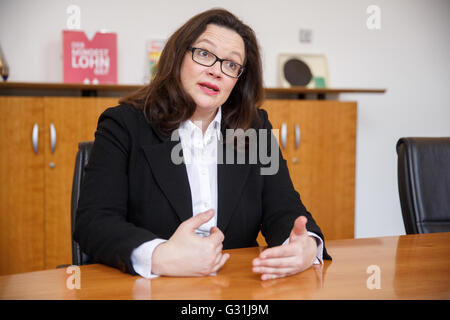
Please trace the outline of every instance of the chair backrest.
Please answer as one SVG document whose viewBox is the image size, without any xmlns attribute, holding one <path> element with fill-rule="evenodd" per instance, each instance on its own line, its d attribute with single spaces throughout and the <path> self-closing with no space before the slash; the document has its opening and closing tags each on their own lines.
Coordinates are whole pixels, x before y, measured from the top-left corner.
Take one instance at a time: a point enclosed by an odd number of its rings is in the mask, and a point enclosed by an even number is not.
<svg viewBox="0 0 450 320">
<path fill-rule="evenodd" d="M 418 138 L 411 137 L 399 139 L 396 146 L 398 157 L 398 183 L 400 200 L 405 228 L 407 234 L 445 232 L 450 232 L 450 137 L 434 138 Z"/>
<path fill-rule="evenodd" d="M 88 162 L 90 153 L 93 145 L 93 141 L 89 141 L 87 142 L 80 142 L 78 145 L 78 151 L 76 157 L 74 173 L 72 192 L 71 203 L 71 234 L 73 235 L 74 230 L 75 226 L 76 212 L 77 212 L 79 196 L 84 174 L 84 169 Z M 82 252 L 80 247 L 78 243 L 74 240 L 72 235 L 72 265 L 81 265 L 88 264 L 90 261 L 89 256 Z"/>
</svg>

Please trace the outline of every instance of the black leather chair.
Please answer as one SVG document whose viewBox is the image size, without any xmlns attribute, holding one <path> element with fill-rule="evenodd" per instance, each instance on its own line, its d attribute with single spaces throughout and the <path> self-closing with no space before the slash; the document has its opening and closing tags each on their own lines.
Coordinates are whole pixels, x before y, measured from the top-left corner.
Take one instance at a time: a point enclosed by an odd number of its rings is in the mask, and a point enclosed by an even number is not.
<svg viewBox="0 0 450 320">
<path fill-rule="evenodd" d="M 403 218 L 404 223 L 407 234 L 446 232 L 450 232 L 450 137 L 434 138 L 420 138 L 411 137 L 399 139 L 396 146 L 398 157 L 398 185 Z"/>
<path fill-rule="evenodd" d="M 75 225 L 76 214 L 78 206 L 78 202 L 80 193 L 80 189 L 83 179 L 84 169 L 88 162 L 90 153 L 93 145 L 93 141 L 86 142 L 80 142 L 78 151 L 76 157 L 72 191 L 71 206 L 71 232 L 73 236 Z M 72 265 L 84 265 L 90 263 L 90 259 L 88 255 L 81 251 L 79 244 L 75 241 L 72 236 Z"/>
</svg>

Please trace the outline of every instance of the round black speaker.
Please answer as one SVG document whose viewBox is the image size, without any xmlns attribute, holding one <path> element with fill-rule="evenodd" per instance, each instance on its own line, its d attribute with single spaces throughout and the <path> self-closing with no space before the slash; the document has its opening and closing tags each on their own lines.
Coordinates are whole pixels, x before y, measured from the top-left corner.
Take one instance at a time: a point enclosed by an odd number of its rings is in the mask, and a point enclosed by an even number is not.
<svg viewBox="0 0 450 320">
<path fill-rule="evenodd" d="M 284 65 L 284 74 L 285 78 L 289 83 L 290 85 L 295 86 L 306 86 L 310 82 L 312 78 L 312 74 L 310 69 L 308 65 L 299 59 L 294 58 L 288 60 Z"/>
</svg>

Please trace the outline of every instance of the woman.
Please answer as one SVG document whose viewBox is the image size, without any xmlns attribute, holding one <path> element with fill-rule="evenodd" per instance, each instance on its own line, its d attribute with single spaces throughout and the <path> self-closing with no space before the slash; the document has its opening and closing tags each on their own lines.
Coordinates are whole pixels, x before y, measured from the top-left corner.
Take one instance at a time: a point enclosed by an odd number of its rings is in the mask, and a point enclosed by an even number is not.
<svg viewBox="0 0 450 320">
<path fill-rule="evenodd" d="M 291 182 L 286 164 L 277 146 L 272 154 L 276 155 L 280 166 L 275 174 L 261 175 L 261 168 L 265 166 L 261 162 L 240 164 L 214 161 L 231 144 L 235 148 L 235 141 L 218 139 L 229 129 L 255 129 L 272 130 L 266 111 L 259 109 L 263 98 L 261 58 L 254 32 L 228 11 L 214 8 L 191 18 L 170 37 L 162 53 L 155 77 L 150 84 L 134 94 L 119 101 L 121 105 L 107 110 L 100 116 L 95 141 L 87 167 L 80 197 L 74 237 L 84 251 L 95 261 L 116 267 L 126 272 L 149 278 L 157 275 L 176 276 L 203 276 L 217 272 L 230 257 L 221 250 L 258 245 L 256 239 L 260 229 L 270 247 L 253 260 L 253 272 L 260 274 L 263 280 L 296 274 L 325 258 L 330 258 L 325 250 L 321 231 L 303 205 Z M 174 150 L 181 145 L 181 156 L 193 161 L 175 162 Z M 261 145 L 264 139 L 259 138 L 257 144 Z"/>
</svg>

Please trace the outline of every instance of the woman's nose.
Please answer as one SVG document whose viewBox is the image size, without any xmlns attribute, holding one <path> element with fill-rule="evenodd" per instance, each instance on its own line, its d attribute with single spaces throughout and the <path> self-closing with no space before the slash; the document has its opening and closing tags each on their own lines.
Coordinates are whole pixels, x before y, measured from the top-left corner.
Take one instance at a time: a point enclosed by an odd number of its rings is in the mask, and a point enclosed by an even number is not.
<svg viewBox="0 0 450 320">
<path fill-rule="evenodd" d="M 211 75 L 215 77 L 221 77 L 222 75 L 221 66 L 221 62 L 219 61 L 215 61 L 217 62 L 213 65 L 209 67 L 208 72 Z"/>
</svg>

